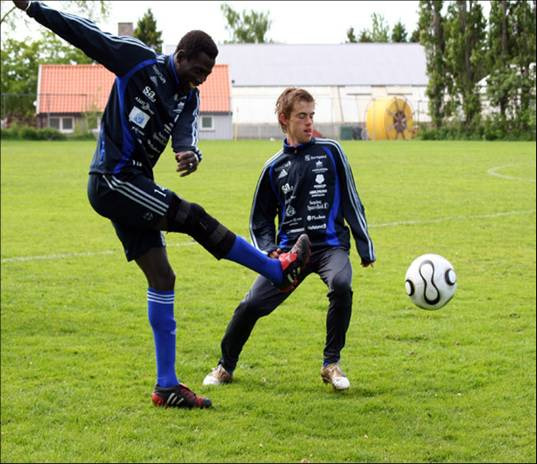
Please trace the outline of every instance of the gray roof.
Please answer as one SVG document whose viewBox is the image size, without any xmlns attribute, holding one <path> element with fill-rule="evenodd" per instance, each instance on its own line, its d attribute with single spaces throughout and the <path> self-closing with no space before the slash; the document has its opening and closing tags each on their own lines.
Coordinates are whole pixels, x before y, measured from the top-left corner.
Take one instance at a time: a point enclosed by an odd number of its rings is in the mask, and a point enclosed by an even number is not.
<svg viewBox="0 0 537 464">
<path fill-rule="evenodd" d="M 217 63 L 228 64 L 233 86 L 287 86 L 384 85 L 427 86 L 425 49 L 419 44 L 366 43 L 356 44 L 308 44 L 302 45 L 280 44 L 220 44 Z"/>
</svg>

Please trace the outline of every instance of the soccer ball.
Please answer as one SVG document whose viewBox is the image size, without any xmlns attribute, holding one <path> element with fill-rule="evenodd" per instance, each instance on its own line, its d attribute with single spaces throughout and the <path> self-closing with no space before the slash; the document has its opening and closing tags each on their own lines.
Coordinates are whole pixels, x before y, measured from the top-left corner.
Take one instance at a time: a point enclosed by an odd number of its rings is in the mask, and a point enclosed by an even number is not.
<svg viewBox="0 0 537 464">
<path fill-rule="evenodd" d="M 434 254 L 425 254 L 416 258 L 411 264 L 406 272 L 405 281 L 406 292 L 414 304 L 423 309 L 432 310 L 438 310 L 447 304 L 453 297 L 457 288 L 456 275 L 454 269 L 450 262 L 440 255 Z"/>
</svg>

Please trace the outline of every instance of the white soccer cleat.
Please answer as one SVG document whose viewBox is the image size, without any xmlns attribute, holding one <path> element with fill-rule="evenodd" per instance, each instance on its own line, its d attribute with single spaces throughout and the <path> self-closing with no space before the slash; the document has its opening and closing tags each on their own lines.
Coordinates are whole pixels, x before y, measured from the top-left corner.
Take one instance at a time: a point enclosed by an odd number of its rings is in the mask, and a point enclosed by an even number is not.
<svg viewBox="0 0 537 464">
<path fill-rule="evenodd" d="M 232 375 L 224 369 L 222 365 L 220 364 L 215 368 L 205 377 L 203 381 L 203 385 L 218 385 L 232 382 Z"/>
<path fill-rule="evenodd" d="M 332 384 L 333 388 L 337 390 L 347 390 L 350 386 L 350 382 L 341 369 L 338 363 L 332 363 L 322 367 L 321 370 L 321 377 L 324 383 L 328 383 Z"/>
</svg>

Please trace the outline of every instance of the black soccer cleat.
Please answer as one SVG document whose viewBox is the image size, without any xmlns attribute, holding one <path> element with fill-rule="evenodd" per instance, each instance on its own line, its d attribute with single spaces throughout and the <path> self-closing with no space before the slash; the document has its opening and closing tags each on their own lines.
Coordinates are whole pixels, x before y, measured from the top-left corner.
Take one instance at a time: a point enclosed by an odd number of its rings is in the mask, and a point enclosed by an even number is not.
<svg viewBox="0 0 537 464">
<path fill-rule="evenodd" d="M 309 237 L 305 234 L 301 234 L 290 251 L 285 253 L 280 254 L 278 258 L 280 261 L 283 273 L 283 282 L 277 287 L 283 292 L 288 292 L 294 289 L 298 284 L 300 274 L 308 262 L 311 254 Z"/>
<path fill-rule="evenodd" d="M 158 407 L 193 408 L 207 408 L 211 407 L 212 403 L 210 399 L 200 396 L 198 396 L 183 384 L 178 384 L 177 386 L 164 388 L 156 384 L 155 388 L 151 396 L 153 404 Z"/>
</svg>

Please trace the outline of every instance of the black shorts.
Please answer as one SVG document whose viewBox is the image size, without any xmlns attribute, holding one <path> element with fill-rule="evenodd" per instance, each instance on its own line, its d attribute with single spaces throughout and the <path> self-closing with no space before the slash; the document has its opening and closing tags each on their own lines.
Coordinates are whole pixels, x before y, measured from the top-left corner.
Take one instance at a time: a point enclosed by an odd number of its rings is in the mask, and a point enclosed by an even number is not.
<svg viewBox="0 0 537 464">
<path fill-rule="evenodd" d="M 131 261 L 140 257 L 152 248 L 164 248 L 165 244 L 163 233 L 155 226 L 167 212 L 174 192 L 159 186 L 151 179 L 141 174 L 131 173 L 121 175 L 101 174 L 90 174 L 88 184 L 88 196 L 90 203 L 96 212 L 111 220 L 117 234 L 123 245 L 127 259 Z"/>
</svg>

